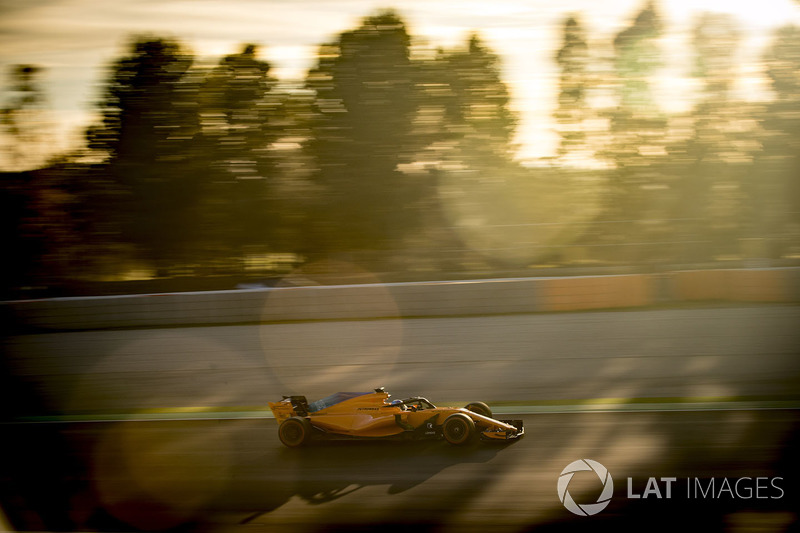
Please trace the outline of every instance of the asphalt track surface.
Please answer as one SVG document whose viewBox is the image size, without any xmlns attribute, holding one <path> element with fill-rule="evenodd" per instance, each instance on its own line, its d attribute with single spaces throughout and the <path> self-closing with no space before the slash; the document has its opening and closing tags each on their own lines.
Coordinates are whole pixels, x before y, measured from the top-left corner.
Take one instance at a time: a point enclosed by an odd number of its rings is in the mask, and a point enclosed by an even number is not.
<svg viewBox="0 0 800 533">
<path fill-rule="evenodd" d="M 520 406 L 528 402 L 566 402 L 589 399 L 692 398 L 798 398 L 800 377 L 800 306 L 758 305 L 746 307 L 667 309 L 471 317 L 254 324 L 229 326 L 64 332 L 16 335 L 4 341 L 5 364 L 18 385 L 37 397 L 31 400 L 12 399 L 24 414 L 112 412 L 129 414 L 153 409 L 262 406 L 291 394 L 306 395 L 310 401 L 341 391 L 368 391 L 383 385 L 395 398 L 424 394 L 434 403 L 462 405 L 474 400 Z"/>
<path fill-rule="evenodd" d="M 736 307 L 361 321 L 282 323 L 208 327 L 17 334 L 4 339 L 3 411 L 10 422 L 0 425 L 5 446 L 0 475 L 0 501 L 10 527 L 30 531 L 387 531 L 553 531 L 605 527 L 628 531 L 782 531 L 797 528 L 800 493 L 800 409 L 739 409 L 746 397 L 756 406 L 774 406 L 774 398 L 797 398 L 800 382 L 800 307 L 757 305 Z M 442 442 L 375 442 L 321 443 L 302 450 L 288 450 L 279 443 L 274 419 L 180 420 L 137 422 L 22 423 L 19 414 L 88 413 L 89 419 L 100 411 L 133 415 L 148 409 L 259 406 L 284 394 L 307 394 L 311 400 L 339 390 L 366 390 L 383 385 L 396 397 L 422 393 L 439 405 L 462 405 L 468 401 L 505 402 L 505 407 L 554 400 L 558 406 L 585 399 L 717 398 L 716 410 L 682 410 L 698 404 L 654 404 L 651 412 L 560 412 L 523 415 L 527 435 L 516 443 L 453 448 Z M 563 468 L 581 458 L 603 463 L 614 478 L 614 495 L 607 508 L 593 517 L 574 516 L 558 501 L 557 482 Z M 594 503 L 603 488 L 591 472 L 579 472 L 568 487 L 576 503 Z M 673 498 L 627 498 L 627 479 L 631 477 L 633 493 L 644 494 L 649 478 L 676 477 Z M 739 494 L 690 497 L 696 479 L 702 489 L 745 478 Z M 765 485 L 759 497 L 747 495 L 748 483 Z"/>
<path fill-rule="evenodd" d="M 728 411 L 696 412 L 553 413 L 523 416 L 527 435 L 509 444 L 479 443 L 454 448 L 442 441 L 398 442 L 319 442 L 298 450 L 286 449 L 277 439 L 277 423 L 270 419 L 22 424 L 11 426 L 2 483 L 4 509 L 11 526 L 23 530 L 90 531 L 126 531 L 130 530 L 316 532 L 387 531 L 445 532 L 482 531 L 571 531 L 576 529 L 621 531 L 786 531 L 798 528 L 800 410 Z M 602 463 L 614 479 L 613 497 L 607 508 L 593 516 L 574 516 L 559 502 L 556 483 L 563 468 L 583 457 Z M 568 488 L 577 503 L 594 503 L 601 491 L 601 482 L 590 472 L 578 472 Z M 628 477 L 632 494 L 643 495 L 650 477 L 657 478 L 661 497 L 628 498 Z M 662 477 L 674 477 L 669 500 Z M 731 491 L 722 490 L 727 478 Z M 739 478 L 738 493 L 731 493 Z"/>
</svg>

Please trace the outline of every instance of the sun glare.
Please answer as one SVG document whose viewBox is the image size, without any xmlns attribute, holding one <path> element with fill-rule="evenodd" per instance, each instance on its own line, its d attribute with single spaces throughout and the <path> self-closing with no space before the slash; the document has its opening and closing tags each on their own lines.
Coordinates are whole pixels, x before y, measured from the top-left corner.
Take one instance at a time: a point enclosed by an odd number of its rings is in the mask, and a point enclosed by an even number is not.
<svg viewBox="0 0 800 533">
<path fill-rule="evenodd" d="M 679 18 L 686 15 L 700 13 L 706 11 L 728 13 L 737 17 L 742 25 L 747 28 L 763 28 L 798 21 L 798 5 L 791 0 L 770 0 L 764 1 L 742 0 L 670 0 L 663 2 L 662 9 L 669 14 L 670 18 Z"/>
<path fill-rule="evenodd" d="M 4 64 L 35 63 L 50 67 L 62 63 L 68 49 L 72 68 L 51 71 L 47 91 L 57 114 L 75 122 L 74 115 L 90 113 L 85 107 L 102 65 L 97 63 L 97 57 L 112 58 L 126 32 L 141 32 L 143 27 L 158 31 L 168 26 L 168 34 L 184 41 L 200 60 L 212 65 L 221 57 L 239 52 L 243 41 L 260 44 L 260 57 L 271 64 L 273 76 L 285 81 L 300 81 L 314 64 L 316 47 L 386 3 L 370 0 L 341 4 L 341 9 L 333 10 L 333 3 L 315 1 L 299 4 L 276 2 L 272 10 L 253 13 L 245 2 L 231 1 L 222 8 L 217 2 L 201 2 L 187 14 L 183 3 L 168 1 L 149 11 L 130 1 L 120 1 L 118 7 L 65 21 L 56 2 L 22 10 L 0 22 L 0 36 L 4 27 L 9 35 L 27 31 L 29 38 L 5 39 Z M 577 14 L 586 29 L 590 48 L 610 47 L 615 35 L 627 28 L 647 0 L 562 0 L 548 3 L 525 0 L 445 2 L 406 0 L 395 6 L 416 38 L 425 45 L 450 49 L 463 46 L 471 32 L 477 32 L 500 58 L 505 81 L 511 91 L 520 119 L 517 130 L 521 158 L 528 159 L 551 155 L 556 139 L 551 115 L 556 96 L 557 67 L 552 60 L 561 40 L 561 23 L 569 14 Z M 788 24 L 800 24 L 800 1 L 791 0 L 653 0 L 663 22 L 664 32 L 660 42 L 665 62 L 655 83 L 656 96 L 665 112 L 683 112 L 692 105 L 691 46 L 692 27 L 703 12 L 727 13 L 734 17 L 742 32 L 739 48 L 740 78 L 737 89 L 745 99 L 763 99 L 769 92 L 759 65 L 773 29 Z M 86 34 L 86 18 L 104 30 Z M 59 32 L 45 33 L 58 20 Z M 6 82 L 4 73 L 0 73 L 0 82 Z M 76 0 L 75 5 L 89 4 Z"/>
</svg>

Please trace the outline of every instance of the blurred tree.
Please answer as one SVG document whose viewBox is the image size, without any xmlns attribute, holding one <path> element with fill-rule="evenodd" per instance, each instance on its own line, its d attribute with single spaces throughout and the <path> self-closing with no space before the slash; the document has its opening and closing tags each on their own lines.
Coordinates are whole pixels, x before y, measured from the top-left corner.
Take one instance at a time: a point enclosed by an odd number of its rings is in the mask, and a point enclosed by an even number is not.
<svg viewBox="0 0 800 533">
<path fill-rule="evenodd" d="M 683 222 L 677 226 L 686 230 L 680 238 L 688 244 L 684 247 L 683 260 L 693 262 L 712 260 L 715 255 L 737 255 L 743 228 L 743 195 L 746 178 L 750 172 L 754 155 L 760 148 L 753 105 L 735 100 L 732 89 L 736 76 L 736 55 L 740 40 L 740 34 L 733 16 L 705 13 L 696 21 L 693 31 L 693 43 L 695 58 L 694 75 L 700 80 L 700 98 L 693 111 L 693 131 L 685 146 L 671 147 L 675 156 L 685 158 L 686 165 L 675 181 L 679 205 L 676 214 Z"/>
<path fill-rule="evenodd" d="M 656 125 L 660 123 L 661 114 L 654 100 L 648 79 L 662 65 L 661 54 L 656 41 L 661 35 L 662 27 L 660 19 L 653 2 L 648 2 L 644 9 L 637 15 L 631 26 L 619 33 L 613 42 L 616 51 L 615 64 L 620 82 L 620 114 L 614 117 L 618 126 L 629 129 L 628 121 L 644 120 L 646 124 L 654 120 Z M 653 135 L 646 127 L 640 133 L 645 141 Z M 631 149 L 638 148 L 639 144 L 634 144 Z"/>
<path fill-rule="evenodd" d="M 456 156 L 474 170 L 492 168 L 499 164 L 509 164 L 513 154 L 512 139 L 516 124 L 516 117 L 510 109 L 510 96 L 507 88 L 501 77 L 500 59 L 482 41 L 477 34 L 472 34 L 468 39 L 465 49 L 442 54 L 439 60 L 442 66 L 443 80 L 448 85 L 450 97 L 447 106 L 445 133 L 450 133 L 457 143 L 458 148 Z"/>
<path fill-rule="evenodd" d="M 0 267 L 3 281 L 3 297 L 9 297 L 14 287 L 35 285 L 36 260 L 42 253 L 43 242 L 29 234 L 29 221 L 35 217 L 34 200 L 35 193 L 32 189 L 33 175 L 29 172 L 19 172 L 31 167 L 26 163 L 25 153 L 27 146 L 36 133 L 30 129 L 38 124 L 35 115 L 32 125 L 30 114 L 36 114 L 43 98 L 36 80 L 40 68 L 32 65 L 13 65 L 9 70 L 10 84 L 4 91 L 8 95 L 0 113 L 0 125 L 3 135 L 3 167 L 14 172 L 3 172 L 0 181 L 0 225 L 1 244 L 8 256 Z"/>
<path fill-rule="evenodd" d="M 119 261 L 119 248 L 114 240 L 115 233 L 107 223 L 109 191 L 92 171 L 91 166 L 77 163 L 72 156 L 62 156 L 43 168 L 17 173 L 4 173 L 2 183 L 3 241 L 6 249 L 13 251 L 3 265 L 4 281 L 17 297 L 44 295 L 58 296 L 79 278 L 86 279 L 98 273 L 98 264 L 103 257 L 108 262 Z"/>
<path fill-rule="evenodd" d="M 103 121 L 87 131 L 89 147 L 106 155 L 105 172 L 126 196 L 120 207 L 124 237 L 138 247 L 142 257 L 163 272 L 181 259 L 185 260 L 195 238 L 198 226 L 198 201 L 207 177 L 209 155 L 200 137 L 199 96 L 200 84 L 190 69 L 194 59 L 177 42 L 158 38 L 141 38 L 132 43 L 129 54 L 113 63 L 99 106 Z"/>
<path fill-rule="evenodd" d="M 46 139 L 46 121 L 44 116 L 45 96 L 40 84 L 42 68 L 35 65 L 19 64 L 10 66 L 9 76 L 12 84 L 6 90 L 11 94 L 0 112 L 0 123 L 4 131 L 4 148 L 5 166 L 11 170 L 27 170 L 36 168 L 43 163 L 47 154 Z"/>
<path fill-rule="evenodd" d="M 206 196 L 204 235 L 216 243 L 211 247 L 221 251 L 223 256 L 243 257 L 245 247 L 267 247 L 270 243 L 270 235 L 277 221 L 271 216 L 274 209 L 270 202 L 275 158 L 270 146 L 281 133 L 280 119 L 281 99 L 275 92 L 275 80 L 269 76 L 270 65 L 258 58 L 258 45 L 246 44 L 238 54 L 225 56 L 207 76 L 203 86 L 202 127 L 207 146 L 213 155 L 208 171 L 211 193 Z"/>
<path fill-rule="evenodd" d="M 693 40 L 695 69 L 693 74 L 702 81 L 703 100 L 709 100 L 715 98 L 729 99 L 731 88 L 735 79 L 737 49 L 740 43 L 741 34 L 735 19 L 730 15 L 719 13 L 703 13 L 694 24 L 692 36 Z"/>
<path fill-rule="evenodd" d="M 429 266 L 441 261 L 439 268 L 454 268 L 464 247 L 456 238 L 441 208 L 441 186 L 451 181 L 453 169 L 469 170 L 469 173 L 457 172 L 459 178 L 471 179 L 478 175 L 494 179 L 501 179 L 518 170 L 513 161 L 511 140 L 516 120 L 509 108 L 510 97 L 505 84 L 501 81 L 500 60 L 474 33 L 461 46 L 451 50 L 433 49 L 423 42 L 414 42 L 410 49 L 414 107 L 407 136 L 410 141 L 403 162 L 412 164 L 403 167 L 403 196 L 396 196 L 394 209 L 402 209 L 401 219 L 408 221 L 403 229 L 402 262 Z"/>
<path fill-rule="evenodd" d="M 622 222 L 608 225 L 608 244 L 617 246 L 616 260 L 644 263 L 656 259 L 656 249 L 644 244 L 657 239 L 664 229 L 663 223 L 656 224 L 649 222 L 661 217 L 657 211 L 665 185 L 666 177 L 660 167 L 665 159 L 667 120 L 654 100 L 650 84 L 651 77 L 662 64 L 661 54 L 657 41 L 662 29 L 661 21 L 653 2 L 648 2 L 629 27 L 618 34 L 613 42 L 615 52 L 614 63 L 618 105 L 608 115 L 610 122 L 610 143 L 602 154 L 614 167 L 611 178 L 606 218 Z"/>
<path fill-rule="evenodd" d="M 77 170 L 70 156 L 55 156 L 47 145 L 48 141 L 45 96 L 40 86 L 41 68 L 34 65 L 14 65 L 11 70 L 10 97 L 2 111 L 1 123 L 5 131 L 5 145 L 8 167 L 23 171 L 4 173 L 2 181 L 3 249 L 12 251 L 3 265 L 3 278 L 6 289 L 17 298 L 43 294 L 58 295 L 69 277 L 84 274 L 80 269 L 92 256 L 85 252 L 93 244 L 86 231 L 92 223 L 85 215 L 84 202 L 78 191 L 79 187 L 91 181 L 86 174 Z"/>
<path fill-rule="evenodd" d="M 800 28 L 786 25 L 775 32 L 772 44 L 765 54 L 763 59 L 775 96 L 767 106 L 763 122 L 766 133 L 763 152 L 758 163 L 758 172 L 760 177 L 756 191 L 759 206 L 756 212 L 763 224 L 762 234 L 771 239 L 770 256 L 779 257 L 787 253 L 797 253 L 800 248 L 798 240 L 800 220 Z"/>
<path fill-rule="evenodd" d="M 325 197 L 317 212 L 318 250 L 333 252 L 392 248 L 409 231 L 415 220 L 405 207 L 414 201 L 418 193 L 415 181 L 398 171 L 398 165 L 412 161 L 424 141 L 414 135 L 414 121 L 420 102 L 420 92 L 417 86 L 418 72 L 409 55 L 410 38 L 403 21 L 392 11 L 385 11 L 364 19 L 359 28 L 341 34 L 336 41 L 320 47 L 316 66 L 307 74 L 306 85 L 316 93 L 307 146 L 316 163 L 316 181 L 325 187 Z"/>
<path fill-rule="evenodd" d="M 527 239 L 518 229 L 525 227 L 535 206 L 529 203 L 530 195 L 522 192 L 517 181 L 525 181 L 523 170 L 514 158 L 513 137 L 518 118 L 510 108 L 510 94 L 502 78 L 501 60 L 478 35 L 472 33 L 460 47 L 438 52 L 425 79 L 427 117 L 440 117 L 427 152 L 433 159 L 431 181 L 435 188 L 432 197 L 435 201 L 426 211 L 434 227 L 440 225 L 435 253 L 452 269 L 481 265 L 525 265 L 530 256 L 527 245 L 518 241 Z M 473 221 L 478 221 L 478 227 L 466 229 Z"/>
<path fill-rule="evenodd" d="M 13 299 L 18 296 L 17 292 L 20 287 L 31 287 L 36 285 L 38 258 L 42 255 L 44 243 L 37 235 L 31 235 L 29 222 L 36 214 L 33 205 L 33 193 L 30 186 L 32 179 L 31 172 L 0 172 L 0 244 L 6 252 L 6 256 L 0 265 L 0 275 L 2 275 L 2 299 Z"/>
<path fill-rule="evenodd" d="M 258 46 L 253 44 L 246 44 L 240 53 L 226 56 L 220 60 L 219 65 L 208 76 L 204 85 L 203 127 L 205 133 L 215 141 L 223 171 L 235 177 L 259 177 L 270 173 L 271 160 L 266 154 L 269 145 L 277 137 L 272 118 L 279 103 L 268 99 L 269 94 L 276 81 L 268 76 L 270 65 L 266 62 L 258 59 Z"/>
<path fill-rule="evenodd" d="M 561 160 L 574 159 L 578 160 L 591 158 L 594 152 L 588 147 L 585 122 L 588 118 L 589 110 L 587 99 L 587 92 L 590 81 L 588 70 L 590 57 L 582 25 L 576 16 L 569 16 L 563 26 L 563 44 L 556 54 L 555 59 L 560 69 L 558 105 L 554 114 L 560 136 L 558 155 Z"/>
</svg>

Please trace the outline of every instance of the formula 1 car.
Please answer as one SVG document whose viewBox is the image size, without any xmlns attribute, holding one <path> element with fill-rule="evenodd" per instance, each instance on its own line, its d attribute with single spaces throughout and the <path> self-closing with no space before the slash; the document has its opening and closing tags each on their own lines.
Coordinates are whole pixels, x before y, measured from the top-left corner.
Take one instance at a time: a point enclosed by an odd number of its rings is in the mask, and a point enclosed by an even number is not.
<svg viewBox="0 0 800 533">
<path fill-rule="evenodd" d="M 500 420 L 494 419 L 490 408 L 483 402 L 472 402 L 463 408 L 437 407 L 424 398 L 418 397 L 389 401 L 390 396 L 382 387 L 370 392 L 340 392 L 309 404 L 304 396 L 284 396 L 282 401 L 267 403 L 279 424 L 279 438 L 285 446 L 292 448 L 302 447 L 315 437 L 372 439 L 379 438 L 444 439 L 452 445 L 464 445 L 477 435 L 486 440 L 507 440 L 519 438 L 524 432 L 522 420 Z"/>
</svg>

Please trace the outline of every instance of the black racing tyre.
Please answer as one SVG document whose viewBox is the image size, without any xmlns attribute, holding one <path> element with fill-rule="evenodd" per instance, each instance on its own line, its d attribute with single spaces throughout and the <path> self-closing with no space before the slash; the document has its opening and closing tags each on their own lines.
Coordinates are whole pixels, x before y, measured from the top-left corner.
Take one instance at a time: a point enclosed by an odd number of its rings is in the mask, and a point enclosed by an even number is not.
<svg viewBox="0 0 800 533">
<path fill-rule="evenodd" d="M 282 422 L 278 429 L 280 441 L 289 448 L 295 448 L 303 446 L 309 441 L 312 433 L 312 428 L 311 424 L 307 419 L 299 417 L 292 417 Z"/>
<path fill-rule="evenodd" d="M 471 402 L 465 406 L 465 409 L 486 417 L 492 418 L 493 416 L 491 409 L 488 405 L 482 402 Z"/>
<path fill-rule="evenodd" d="M 475 425 L 472 419 L 468 416 L 462 413 L 456 413 L 449 416 L 444 422 L 442 426 L 443 437 L 452 445 L 461 445 L 465 444 L 471 440 L 475 433 Z"/>
</svg>

